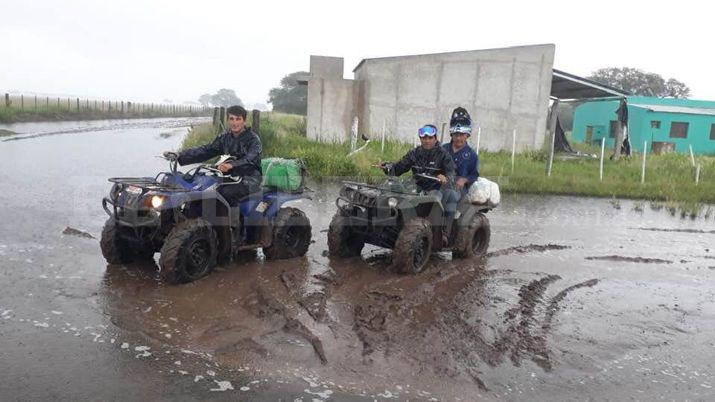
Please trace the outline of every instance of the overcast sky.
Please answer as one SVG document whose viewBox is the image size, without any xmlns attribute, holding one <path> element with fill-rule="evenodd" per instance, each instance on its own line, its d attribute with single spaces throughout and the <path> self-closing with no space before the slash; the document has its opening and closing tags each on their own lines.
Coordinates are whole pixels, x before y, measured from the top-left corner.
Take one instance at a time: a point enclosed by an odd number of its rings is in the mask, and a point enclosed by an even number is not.
<svg viewBox="0 0 715 402">
<path fill-rule="evenodd" d="M 309 54 L 345 57 L 345 78 L 352 78 L 352 69 L 362 58 L 468 50 L 545 43 L 556 43 L 555 67 L 578 75 L 587 75 L 597 68 L 613 66 L 635 67 L 685 82 L 692 90 L 692 98 L 715 100 L 712 45 L 713 8 L 705 2 L 576 1 L 404 1 L 226 1 L 98 1 L 0 0 L 0 90 L 140 101 L 195 101 L 202 93 L 212 93 L 221 88 L 232 88 L 245 103 L 267 103 L 267 93 L 286 73 L 309 68 Z"/>
</svg>

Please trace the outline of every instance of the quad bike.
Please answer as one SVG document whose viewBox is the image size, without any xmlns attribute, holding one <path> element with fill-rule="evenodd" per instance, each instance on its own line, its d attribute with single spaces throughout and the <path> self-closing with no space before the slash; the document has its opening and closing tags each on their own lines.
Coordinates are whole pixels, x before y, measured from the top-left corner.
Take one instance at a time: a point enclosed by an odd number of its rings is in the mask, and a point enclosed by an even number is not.
<svg viewBox="0 0 715 402">
<path fill-rule="evenodd" d="M 354 182 L 344 182 L 336 201 L 337 211 L 330 224 L 328 234 L 329 255 L 340 257 L 359 256 L 366 243 L 393 250 L 392 263 L 400 273 L 419 273 L 424 269 L 431 254 L 437 251 L 451 251 L 454 258 L 469 258 L 486 254 L 490 238 L 489 220 L 485 215 L 492 207 L 488 205 L 473 205 L 463 197 L 458 204 L 454 222 L 449 233 L 442 233 L 446 223 L 441 193 L 420 192 L 411 181 L 401 180 L 392 176 L 392 165 L 381 166 L 391 175 L 380 186 Z M 437 181 L 436 173 L 427 168 L 415 167 L 412 176 Z"/>
<path fill-rule="evenodd" d="M 236 207 L 231 207 L 218 190 L 222 187 L 239 184 L 243 178 L 227 176 L 212 165 L 202 164 L 184 173 L 178 171 L 175 158 L 166 158 L 170 164 L 170 171 L 160 173 L 155 177 L 139 177 L 135 178 L 117 177 L 108 179 L 113 183 L 109 196 L 103 199 L 102 204 L 109 217 L 104 226 L 100 243 L 103 256 L 109 264 L 123 264 L 138 258 L 151 258 L 155 252 L 160 252 L 159 264 L 161 278 L 172 284 L 191 282 L 205 276 L 219 263 L 228 262 L 244 253 L 262 248 L 267 259 L 282 259 L 306 255 L 311 239 L 311 225 L 305 214 L 297 208 L 283 207 L 286 202 L 309 197 L 303 196 L 303 188 L 294 192 L 285 192 L 275 188 L 263 187 L 261 192 L 244 197 Z"/>
</svg>

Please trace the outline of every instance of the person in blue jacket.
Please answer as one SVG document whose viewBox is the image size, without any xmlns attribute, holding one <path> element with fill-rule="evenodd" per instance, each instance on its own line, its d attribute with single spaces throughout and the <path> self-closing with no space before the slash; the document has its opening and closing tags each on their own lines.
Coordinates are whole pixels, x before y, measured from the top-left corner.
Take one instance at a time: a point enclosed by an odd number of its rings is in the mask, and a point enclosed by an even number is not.
<svg viewBox="0 0 715 402">
<path fill-rule="evenodd" d="M 450 130 L 451 141 L 442 146 L 445 151 L 451 156 L 456 166 L 455 183 L 455 189 L 463 195 L 466 194 L 470 186 L 476 181 L 479 176 L 479 161 L 477 153 L 467 144 L 467 140 L 471 134 L 471 118 L 466 110 L 461 107 L 457 107 L 453 112 L 450 121 Z"/>
</svg>

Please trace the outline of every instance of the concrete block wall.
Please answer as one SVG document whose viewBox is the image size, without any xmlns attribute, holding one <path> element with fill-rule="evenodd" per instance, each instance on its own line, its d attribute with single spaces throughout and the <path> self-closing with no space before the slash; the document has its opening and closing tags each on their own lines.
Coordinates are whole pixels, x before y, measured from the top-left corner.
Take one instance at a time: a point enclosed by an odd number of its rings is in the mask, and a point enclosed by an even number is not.
<svg viewBox="0 0 715 402">
<path fill-rule="evenodd" d="M 355 71 L 356 81 L 364 82 L 365 88 L 358 103 L 365 105 L 359 112 L 361 123 L 360 131 L 377 138 L 385 125 L 387 136 L 413 142 L 417 128 L 430 122 L 441 129 L 443 123 L 448 123 L 451 111 L 458 106 L 466 107 L 475 122 L 471 143 L 475 145 L 477 125 L 482 127 L 481 148 L 491 150 L 511 150 L 513 128 L 517 130 L 517 151 L 541 148 L 544 142 L 555 47 L 551 44 L 511 48 L 385 58 L 365 60 Z M 450 137 L 446 132 L 445 141 Z"/>
<path fill-rule="evenodd" d="M 481 148 L 493 151 L 511 149 L 513 128 L 517 130 L 517 151 L 540 148 L 544 144 L 555 48 L 553 44 L 498 49 L 367 59 L 356 68 L 354 80 L 342 79 L 343 58 L 311 56 L 311 75 L 308 85 L 308 137 L 326 141 L 344 141 L 348 140 L 353 116 L 358 116 L 360 120 L 359 132 L 378 139 L 384 127 L 387 137 L 413 142 L 418 128 L 428 122 L 441 129 L 443 123 L 448 123 L 451 111 L 458 106 L 466 107 L 474 121 L 474 134 L 469 141 L 475 146 L 477 126 L 482 127 Z M 445 141 L 450 139 L 445 131 Z"/>
<path fill-rule="evenodd" d="M 308 137 L 322 141 L 337 142 L 342 142 L 346 140 L 349 132 L 353 116 L 355 116 L 355 81 L 343 79 L 343 59 L 336 57 L 310 56 L 310 77 L 308 81 L 307 130 Z"/>
</svg>

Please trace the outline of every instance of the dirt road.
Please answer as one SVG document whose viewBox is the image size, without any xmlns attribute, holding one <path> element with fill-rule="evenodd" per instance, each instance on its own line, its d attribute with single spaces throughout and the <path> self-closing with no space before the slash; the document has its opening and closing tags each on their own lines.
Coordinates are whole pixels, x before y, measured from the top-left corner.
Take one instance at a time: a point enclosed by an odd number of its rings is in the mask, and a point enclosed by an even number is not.
<svg viewBox="0 0 715 402">
<path fill-rule="evenodd" d="M 616 210 L 608 200 L 562 197 L 506 196 L 500 208 L 490 213 L 492 239 L 488 258 L 453 262 L 448 254 L 433 256 L 425 273 L 412 277 L 391 272 L 389 251 L 368 247 L 359 259 L 328 259 L 325 233 L 334 209 L 335 185 L 317 185 L 313 200 L 294 204 L 307 212 L 313 224 L 313 242 L 305 258 L 266 263 L 260 254 L 218 269 L 204 280 L 181 286 L 169 286 L 158 280 L 156 262 L 109 267 L 100 255 L 97 238 L 106 217 L 98 202 L 108 189 L 107 176 L 152 175 L 165 166 L 155 155 L 178 146 L 185 128 L 175 122 L 153 123 L 97 130 L 32 126 L 21 140 L 0 142 L 0 254 L 3 291 L 0 295 L 0 399 L 186 399 L 417 400 L 713 399 L 713 360 L 715 356 L 715 222 L 703 218 L 684 220 L 656 210 L 635 211 L 626 200 Z"/>
</svg>

